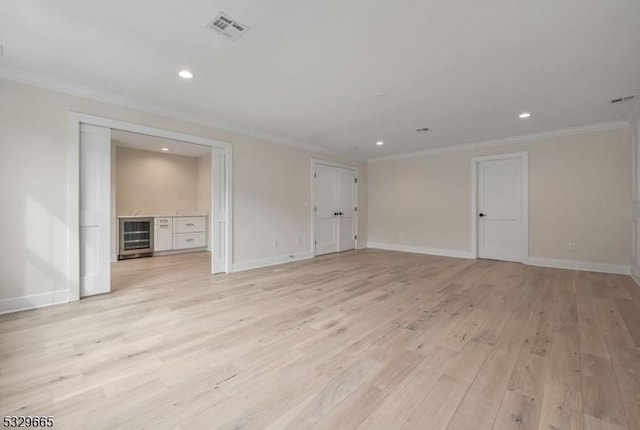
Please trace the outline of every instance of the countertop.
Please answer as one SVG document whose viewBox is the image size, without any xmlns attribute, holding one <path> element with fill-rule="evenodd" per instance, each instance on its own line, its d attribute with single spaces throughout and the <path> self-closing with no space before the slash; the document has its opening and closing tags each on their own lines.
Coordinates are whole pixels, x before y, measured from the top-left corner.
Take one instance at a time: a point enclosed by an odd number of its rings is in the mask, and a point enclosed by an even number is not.
<svg viewBox="0 0 640 430">
<path fill-rule="evenodd" d="M 117 216 L 118 219 L 123 218 L 155 218 L 170 217 L 174 218 L 181 217 L 206 217 L 209 215 L 205 213 L 183 213 L 175 215 L 176 214 L 168 214 L 149 214 L 127 215 L 123 215 Z"/>
</svg>

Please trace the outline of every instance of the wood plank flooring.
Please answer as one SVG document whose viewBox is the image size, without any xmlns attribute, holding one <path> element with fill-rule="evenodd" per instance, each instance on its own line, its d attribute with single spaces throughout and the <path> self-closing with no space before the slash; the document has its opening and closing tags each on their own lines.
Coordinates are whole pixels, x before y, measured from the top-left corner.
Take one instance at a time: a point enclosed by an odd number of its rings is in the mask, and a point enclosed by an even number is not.
<svg viewBox="0 0 640 430">
<path fill-rule="evenodd" d="M 629 277 L 544 268 L 482 260 L 468 260 L 371 250 L 362 250 L 229 275 L 209 276 L 209 254 L 202 253 L 124 261 L 113 265 L 113 293 L 64 305 L 0 316 L 0 411 L 4 415 L 52 415 L 60 429 L 367 429 L 536 429 L 547 430 L 640 429 L 640 289 Z"/>
</svg>

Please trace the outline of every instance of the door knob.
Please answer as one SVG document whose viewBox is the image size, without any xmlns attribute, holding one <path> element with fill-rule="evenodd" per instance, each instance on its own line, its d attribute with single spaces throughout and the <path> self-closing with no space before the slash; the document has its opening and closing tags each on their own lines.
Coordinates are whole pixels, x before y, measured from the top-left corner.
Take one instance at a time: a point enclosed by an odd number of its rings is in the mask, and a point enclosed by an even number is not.
<svg viewBox="0 0 640 430">
<path fill-rule="evenodd" d="M 480 213 L 479 216 L 480 217 L 484 217 L 487 216 L 483 213 Z"/>
</svg>

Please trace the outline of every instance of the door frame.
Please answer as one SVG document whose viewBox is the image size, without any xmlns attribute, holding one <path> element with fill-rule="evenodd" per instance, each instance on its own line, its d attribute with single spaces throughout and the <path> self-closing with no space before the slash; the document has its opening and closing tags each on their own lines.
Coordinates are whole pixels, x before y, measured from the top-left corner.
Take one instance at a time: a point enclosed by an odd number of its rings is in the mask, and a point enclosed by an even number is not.
<svg viewBox="0 0 640 430">
<path fill-rule="evenodd" d="M 358 168 L 354 166 L 331 162 L 319 159 L 311 158 L 311 171 L 310 175 L 311 185 L 311 204 L 310 208 L 311 226 L 310 242 L 311 246 L 311 252 L 314 258 L 316 255 L 316 247 L 315 243 L 316 239 L 316 221 L 315 210 L 316 204 L 315 173 L 315 169 L 317 165 L 323 165 L 333 167 L 348 169 L 354 171 L 357 180 L 355 183 L 355 194 L 356 204 L 358 201 L 358 189 L 359 183 Z M 359 213 L 360 209 L 358 209 L 355 214 L 355 226 L 356 236 L 360 237 L 359 230 Z M 358 243 L 360 239 L 356 239 L 356 249 L 359 249 Z"/>
<path fill-rule="evenodd" d="M 67 273 L 69 296 L 69 301 L 76 301 L 80 299 L 80 246 L 79 221 L 80 177 L 79 173 L 80 165 L 80 124 L 86 124 L 186 142 L 223 150 L 225 155 L 225 184 L 226 204 L 225 213 L 226 217 L 225 238 L 225 272 L 229 274 L 232 270 L 233 251 L 232 184 L 232 147 L 231 143 L 163 129 L 92 115 L 69 111 L 67 115 L 68 125 L 68 136 L 67 157 L 68 161 L 67 182 L 67 217 L 68 221 L 67 238 L 68 256 Z M 209 214 L 209 235 L 212 235 L 211 229 L 213 221 L 213 214 Z M 212 209 L 214 201 L 214 190 L 212 186 Z"/>
<path fill-rule="evenodd" d="M 522 230 L 523 243 L 522 244 L 522 263 L 527 264 L 529 256 L 529 223 L 528 200 L 528 151 L 523 152 L 507 153 L 475 157 L 471 158 L 471 239 L 472 247 L 471 252 L 474 259 L 478 259 L 478 221 L 477 208 L 478 186 L 478 163 L 485 161 L 491 161 L 509 159 L 520 159 L 522 164 Z"/>
</svg>

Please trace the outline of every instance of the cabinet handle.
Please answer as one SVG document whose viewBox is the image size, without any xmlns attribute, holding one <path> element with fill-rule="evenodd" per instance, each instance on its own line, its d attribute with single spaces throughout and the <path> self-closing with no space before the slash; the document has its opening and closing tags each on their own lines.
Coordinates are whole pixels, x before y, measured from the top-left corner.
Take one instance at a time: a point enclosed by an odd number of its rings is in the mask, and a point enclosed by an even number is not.
<svg viewBox="0 0 640 430">
<path fill-rule="evenodd" d="M 189 242 L 193 242 L 195 240 L 193 239 L 188 239 L 185 241 Z"/>
<path fill-rule="evenodd" d="M 192 223 L 187 223 L 186 226 L 194 226 L 194 224 Z"/>
</svg>

